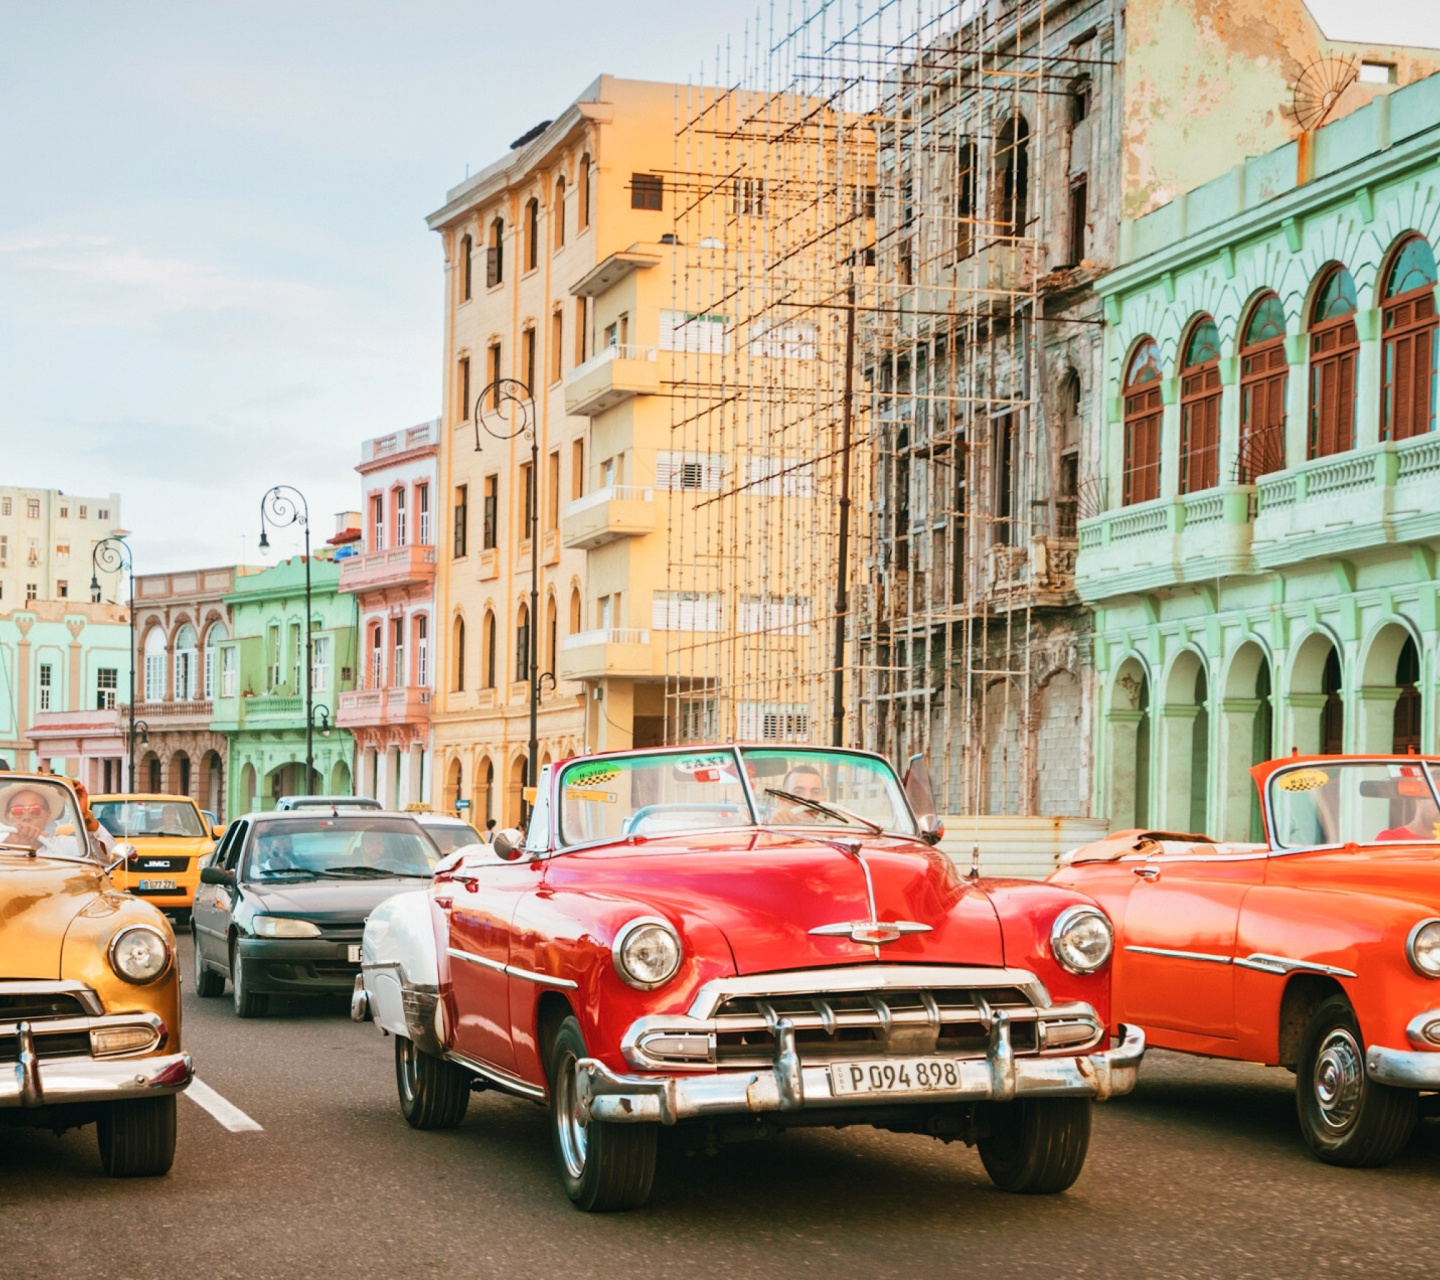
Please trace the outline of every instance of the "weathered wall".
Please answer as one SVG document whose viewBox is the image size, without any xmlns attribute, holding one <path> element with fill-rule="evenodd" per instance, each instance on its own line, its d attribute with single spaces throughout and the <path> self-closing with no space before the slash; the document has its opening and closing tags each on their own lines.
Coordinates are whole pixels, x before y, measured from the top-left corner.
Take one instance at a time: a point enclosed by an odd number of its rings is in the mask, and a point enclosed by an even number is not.
<svg viewBox="0 0 1440 1280">
<path fill-rule="evenodd" d="M 1301 133 L 1292 111 L 1295 83 L 1305 68 L 1323 57 L 1350 57 L 1394 64 L 1396 85 L 1405 85 L 1440 69 L 1440 51 L 1341 43 L 1327 40 L 1301 0 L 1130 0 L 1126 10 L 1123 216 L 1134 219 L 1230 169 L 1234 164 L 1281 146 Z M 1341 94 L 1328 119 L 1335 119 L 1368 104 L 1376 94 L 1390 91 L 1388 86 L 1355 82 Z"/>
</svg>

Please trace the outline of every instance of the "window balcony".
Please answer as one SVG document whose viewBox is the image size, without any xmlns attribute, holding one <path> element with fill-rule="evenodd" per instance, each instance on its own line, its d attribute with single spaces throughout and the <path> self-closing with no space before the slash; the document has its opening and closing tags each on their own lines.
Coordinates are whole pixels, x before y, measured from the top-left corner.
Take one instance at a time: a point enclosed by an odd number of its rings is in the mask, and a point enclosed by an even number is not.
<svg viewBox="0 0 1440 1280">
<path fill-rule="evenodd" d="M 610 485 L 573 501 L 565 508 L 562 525 L 564 545 L 568 548 L 590 550 L 625 537 L 640 536 L 654 531 L 656 524 L 654 492 L 650 487 L 630 485 Z"/>
<path fill-rule="evenodd" d="M 415 585 L 428 586 L 433 583 L 435 572 L 435 546 L 413 544 L 380 551 L 366 553 L 341 560 L 339 591 L 351 593 L 383 588 Z"/>
<path fill-rule="evenodd" d="M 563 680 L 603 679 L 608 677 L 631 678 L 651 677 L 656 673 L 650 630 L 634 628 L 608 628 L 575 633 L 561 639 L 558 677 Z"/>
<path fill-rule="evenodd" d="M 1119 508 L 1079 523 L 1079 544 L 1075 567 L 1075 588 L 1086 602 L 1183 583 L 1207 582 L 1221 576 L 1254 572 L 1251 545 L 1255 505 L 1255 486 L 1230 484 L 1197 493 Z"/>
<path fill-rule="evenodd" d="M 198 721 L 207 726 L 212 716 L 212 702 L 208 700 L 175 700 L 140 701 L 136 706 L 136 717 L 146 721 L 151 727 L 172 729 L 182 727 L 178 722 L 185 721 Z"/>
<path fill-rule="evenodd" d="M 659 390 L 657 348 L 629 345 L 606 347 L 570 372 L 565 378 L 565 405 L 567 414 L 593 417 L 634 396 L 655 394 Z"/>
<path fill-rule="evenodd" d="M 383 689 L 356 690 L 340 694 L 335 723 L 340 727 L 347 728 L 424 724 L 429 722 L 432 690 L 425 686 L 405 686 Z"/>
</svg>

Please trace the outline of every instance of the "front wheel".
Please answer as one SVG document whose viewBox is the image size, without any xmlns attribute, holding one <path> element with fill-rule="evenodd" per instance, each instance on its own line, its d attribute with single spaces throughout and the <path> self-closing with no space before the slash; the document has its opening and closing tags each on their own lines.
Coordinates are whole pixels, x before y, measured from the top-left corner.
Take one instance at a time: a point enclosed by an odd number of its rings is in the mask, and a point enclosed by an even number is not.
<svg viewBox="0 0 1440 1280">
<path fill-rule="evenodd" d="M 988 1105 L 989 1134 L 977 1142 L 980 1158 L 993 1183 L 1003 1191 L 1019 1194 L 1052 1194 L 1066 1190 L 1075 1182 L 1083 1168 L 1090 1140 L 1092 1104 L 1089 1098 L 1030 1098 Z"/>
<path fill-rule="evenodd" d="M 230 971 L 233 1007 L 237 1018 L 252 1018 L 264 1016 L 268 1011 L 268 994 L 251 992 L 243 959 L 239 953 L 237 944 L 232 942 L 230 949 Z"/>
<path fill-rule="evenodd" d="M 1351 1167 L 1378 1167 L 1388 1164 L 1407 1143 L 1417 1120 L 1417 1096 L 1413 1091 L 1386 1086 L 1372 1081 L 1366 1073 L 1362 1035 L 1349 1001 L 1343 996 L 1333 996 L 1318 1008 L 1306 1031 L 1297 1060 L 1297 1108 L 1302 1132 L 1313 1153 L 1325 1163 Z"/>
<path fill-rule="evenodd" d="M 225 978 L 204 965 L 201 954 L 198 932 L 192 925 L 192 934 L 194 973 L 194 980 L 197 997 L 212 998 L 224 994 Z"/>
<path fill-rule="evenodd" d="M 395 1055 L 397 1087 L 402 1115 L 412 1127 L 418 1129 L 456 1128 L 466 1115 L 470 1093 L 470 1075 L 464 1068 L 421 1051 L 410 1038 L 396 1035 L 395 1040 Z"/>
<path fill-rule="evenodd" d="M 584 1211 L 616 1211 L 642 1207 L 652 1190 L 657 1148 L 657 1126 L 651 1123 L 615 1124 L 580 1118 L 577 1062 L 588 1055 L 577 1019 L 568 1015 L 558 1029 L 549 1059 L 550 1109 L 553 1144 L 562 1184 L 573 1203 Z"/>
<path fill-rule="evenodd" d="M 164 1175 L 170 1170 L 174 1159 L 176 1140 L 176 1100 L 174 1094 L 162 1097 L 112 1102 L 103 1107 L 97 1123 L 97 1135 L 100 1157 L 105 1174 L 111 1177 L 139 1177 Z"/>
</svg>

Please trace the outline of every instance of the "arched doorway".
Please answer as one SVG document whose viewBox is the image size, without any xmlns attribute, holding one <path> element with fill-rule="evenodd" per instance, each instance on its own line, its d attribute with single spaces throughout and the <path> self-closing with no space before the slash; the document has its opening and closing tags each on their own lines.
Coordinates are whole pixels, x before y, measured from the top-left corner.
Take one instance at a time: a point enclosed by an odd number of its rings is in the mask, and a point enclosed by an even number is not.
<svg viewBox="0 0 1440 1280">
<path fill-rule="evenodd" d="M 1286 754 L 1292 749 L 1303 755 L 1339 753 L 1343 748 L 1345 712 L 1343 690 L 1343 664 L 1339 653 L 1330 636 L 1323 632 L 1313 632 L 1297 648 L 1289 669 L 1288 683 L 1283 696 L 1285 719 L 1276 748 L 1277 754 Z"/>
<path fill-rule="evenodd" d="M 525 785 L 526 761 L 524 755 L 517 755 L 511 764 L 506 790 L 503 824 L 508 827 L 520 826 L 523 810 L 523 790 Z"/>
<path fill-rule="evenodd" d="M 202 758 L 202 807 L 223 820 L 225 816 L 224 808 L 223 763 L 218 752 L 211 749 Z"/>
<path fill-rule="evenodd" d="M 462 764 L 458 758 L 453 758 L 446 769 L 445 778 L 444 798 L 443 803 L 445 812 L 452 813 L 457 811 L 457 801 L 463 798 L 463 791 Z"/>
<path fill-rule="evenodd" d="M 1151 733 L 1148 676 L 1139 659 L 1132 656 L 1122 663 L 1115 676 L 1106 713 L 1108 760 L 1106 784 L 1106 807 L 1112 831 L 1148 827 L 1150 820 L 1149 791 Z"/>
<path fill-rule="evenodd" d="M 191 762 L 188 754 L 182 751 L 177 751 L 171 757 L 168 763 L 168 777 L 167 788 L 171 794 L 182 795 L 190 795 L 191 769 Z"/>
<path fill-rule="evenodd" d="M 1394 712 L 1393 751 L 1397 754 L 1408 752 L 1418 753 L 1421 749 L 1421 720 L 1423 704 L 1419 689 L 1420 667 L 1418 650 L 1413 637 L 1407 637 L 1398 660 L 1395 680 L 1399 693 Z"/>
<path fill-rule="evenodd" d="M 1204 832 L 1208 819 L 1209 740 L 1208 681 L 1202 656 L 1191 649 L 1179 653 L 1166 678 L 1160 720 L 1160 779 L 1158 812 L 1152 820 L 1165 829 Z"/>
<path fill-rule="evenodd" d="M 257 777 L 255 767 L 247 762 L 242 769 L 240 779 L 240 813 L 246 813 L 253 812 L 255 808 L 257 785 Z"/>
<path fill-rule="evenodd" d="M 1264 839 L 1257 791 L 1249 772 L 1252 766 L 1272 758 L 1275 753 L 1273 704 L 1269 654 L 1257 643 L 1250 640 L 1241 645 L 1231 660 L 1223 685 L 1223 696 L 1216 707 L 1218 731 L 1215 739 L 1219 758 L 1219 811 L 1215 825 L 1219 838 L 1235 841 Z"/>
<path fill-rule="evenodd" d="M 350 795 L 352 782 L 350 766 L 343 760 L 336 762 L 332 768 L 331 773 L 329 790 L 331 795 Z"/>
<path fill-rule="evenodd" d="M 1399 621 L 1385 623 L 1376 631 L 1364 653 L 1356 695 L 1358 750 L 1380 754 L 1420 749 L 1423 702 L 1420 690 L 1420 667 L 1418 647 L 1410 630 Z"/>
</svg>

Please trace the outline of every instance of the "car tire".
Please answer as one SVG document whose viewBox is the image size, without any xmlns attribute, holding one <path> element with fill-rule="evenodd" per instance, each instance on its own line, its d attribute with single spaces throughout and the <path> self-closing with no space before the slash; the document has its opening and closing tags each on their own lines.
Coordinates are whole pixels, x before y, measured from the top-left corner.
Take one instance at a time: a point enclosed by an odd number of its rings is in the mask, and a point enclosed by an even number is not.
<svg viewBox="0 0 1440 1280">
<path fill-rule="evenodd" d="M 396 1035 L 395 1040 L 395 1061 L 397 1089 L 402 1114 L 411 1127 L 420 1130 L 455 1128 L 461 1123 L 466 1113 L 471 1090 L 471 1074 L 461 1066 L 424 1052 L 409 1038 Z"/>
<path fill-rule="evenodd" d="M 588 1055 L 579 1023 L 573 1015 L 565 1018 L 559 1027 L 549 1056 L 548 1071 L 552 1136 L 559 1174 L 568 1196 L 577 1207 L 590 1213 L 636 1209 L 648 1200 L 653 1184 L 659 1127 L 652 1123 L 618 1124 L 579 1119 L 577 1062 Z"/>
<path fill-rule="evenodd" d="M 194 974 L 194 983 L 197 996 L 204 998 L 213 998 L 224 994 L 225 978 L 206 966 L 202 960 L 197 930 L 192 926 L 192 934 Z"/>
<path fill-rule="evenodd" d="M 1054 1194 L 1070 1188 L 1082 1172 L 1090 1140 L 1092 1104 L 1090 1098 L 1029 1098 L 986 1106 L 988 1135 L 976 1143 L 985 1170 L 998 1189 L 1015 1194 Z"/>
<path fill-rule="evenodd" d="M 264 1016 L 268 1011 L 268 995 L 251 991 L 246 976 L 246 969 L 243 958 L 239 954 L 237 944 L 232 941 L 230 948 L 230 974 L 233 1007 L 237 1018 L 252 1018 Z"/>
<path fill-rule="evenodd" d="M 1302 1040 L 1297 1060 L 1297 1110 L 1302 1132 L 1313 1153 L 1323 1162 L 1345 1167 L 1378 1167 L 1388 1164 L 1407 1143 L 1417 1122 L 1418 1104 L 1416 1092 L 1373 1082 L 1366 1070 L 1363 1038 L 1348 998 L 1338 994 L 1323 1003 L 1313 1016 Z"/>
<path fill-rule="evenodd" d="M 176 1142 L 176 1100 L 174 1094 L 161 1097 L 112 1102 L 104 1105 L 98 1117 L 97 1136 L 100 1157 L 105 1174 L 111 1177 L 143 1177 L 164 1175 L 172 1168 Z"/>
</svg>

